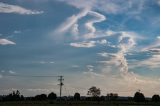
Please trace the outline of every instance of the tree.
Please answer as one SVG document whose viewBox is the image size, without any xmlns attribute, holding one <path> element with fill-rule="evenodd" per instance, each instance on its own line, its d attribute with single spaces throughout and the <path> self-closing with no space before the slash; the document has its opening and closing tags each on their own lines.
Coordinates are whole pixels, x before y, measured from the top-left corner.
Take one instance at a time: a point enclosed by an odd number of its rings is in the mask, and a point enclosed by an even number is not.
<svg viewBox="0 0 160 106">
<path fill-rule="evenodd" d="M 21 100 L 20 93 L 18 90 L 17 91 L 13 91 L 13 92 L 5 96 L 4 100 L 9 101 L 16 101 Z"/>
<path fill-rule="evenodd" d="M 107 99 L 110 100 L 116 100 L 118 98 L 118 94 L 116 93 L 111 93 L 107 94 Z"/>
<path fill-rule="evenodd" d="M 133 98 L 135 102 L 144 102 L 145 101 L 145 97 L 144 97 L 143 93 L 140 93 L 139 91 L 135 93 L 134 98 Z"/>
<path fill-rule="evenodd" d="M 152 100 L 153 102 L 157 102 L 160 101 L 160 96 L 155 94 L 155 95 L 152 96 Z"/>
<path fill-rule="evenodd" d="M 50 92 L 52 93 L 48 94 L 48 99 L 50 100 L 54 100 L 58 97 L 57 96 L 54 92 Z"/>
<path fill-rule="evenodd" d="M 47 95 L 45 94 L 39 94 L 41 95 L 36 95 L 35 98 L 37 100 L 46 100 L 47 99 Z"/>
<path fill-rule="evenodd" d="M 91 86 L 93 87 L 89 88 L 87 95 L 90 95 L 94 97 L 98 97 L 101 93 L 100 88 L 96 88 L 95 86 Z"/>
<path fill-rule="evenodd" d="M 80 100 L 80 93 L 75 93 L 74 96 L 75 101 L 76 100 Z"/>
</svg>

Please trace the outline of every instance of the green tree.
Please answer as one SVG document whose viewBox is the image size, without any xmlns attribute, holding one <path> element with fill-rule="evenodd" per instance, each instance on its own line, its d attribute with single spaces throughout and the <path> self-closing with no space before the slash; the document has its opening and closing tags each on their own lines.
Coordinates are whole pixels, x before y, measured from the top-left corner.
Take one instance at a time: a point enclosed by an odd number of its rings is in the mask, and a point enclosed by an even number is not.
<svg viewBox="0 0 160 106">
<path fill-rule="evenodd" d="M 50 100 L 54 100 L 58 97 L 57 96 L 54 92 L 50 92 L 52 93 L 48 94 L 48 99 Z"/>
<path fill-rule="evenodd" d="M 74 99 L 76 100 L 80 100 L 80 93 L 77 93 L 77 91 L 74 95 Z"/>
<path fill-rule="evenodd" d="M 87 95 L 92 95 L 90 96 L 96 97 L 100 96 L 101 93 L 100 88 L 98 88 L 94 86 L 92 86 L 92 87 L 88 89 L 88 91 Z"/>
<path fill-rule="evenodd" d="M 135 102 L 144 102 L 145 101 L 145 97 L 144 97 L 143 93 L 140 93 L 139 91 L 135 93 L 134 98 L 133 98 Z"/>
<path fill-rule="evenodd" d="M 155 95 L 152 96 L 152 100 L 153 102 L 157 102 L 160 101 L 160 96 L 155 94 Z"/>
</svg>

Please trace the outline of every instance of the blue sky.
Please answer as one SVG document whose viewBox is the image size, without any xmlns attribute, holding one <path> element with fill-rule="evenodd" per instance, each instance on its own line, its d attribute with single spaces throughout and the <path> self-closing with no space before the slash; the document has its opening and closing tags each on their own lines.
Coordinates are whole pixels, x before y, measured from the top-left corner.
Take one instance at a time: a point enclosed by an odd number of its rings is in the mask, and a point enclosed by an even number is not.
<svg viewBox="0 0 160 106">
<path fill-rule="evenodd" d="M 1 0 L 0 3 L 0 77 L 0 94 L 6 94 L 14 89 L 18 89 L 25 95 L 34 95 L 42 92 L 47 93 L 53 91 L 58 94 L 59 91 L 57 78 L 35 78 L 7 77 L 4 75 L 64 75 L 65 80 L 65 84 L 63 92 L 63 95 L 71 95 L 78 91 L 82 95 L 86 95 L 87 89 L 93 85 L 99 87 L 102 91 L 102 95 L 112 92 L 116 92 L 120 95 L 132 96 L 139 89 L 147 96 L 151 96 L 156 93 L 160 93 L 159 89 L 160 71 L 159 73 L 160 63 L 160 16 L 159 12 L 160 8 L 160 0 L 89 0 L 91 1 L 83 0 L 11 0 Z"/>
</svg>

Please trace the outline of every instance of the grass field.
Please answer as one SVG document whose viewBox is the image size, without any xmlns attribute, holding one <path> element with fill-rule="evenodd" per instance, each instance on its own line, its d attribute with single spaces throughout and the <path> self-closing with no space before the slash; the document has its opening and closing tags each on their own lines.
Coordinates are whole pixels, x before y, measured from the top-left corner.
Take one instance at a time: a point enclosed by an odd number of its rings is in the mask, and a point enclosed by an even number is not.
<svg viewBox="0 0 160 106">
<path fill-rule="evenodd" d="M 92 102 L 70 102 L 60 103 L 44 102 L 37 101 L 37 102 L 28 101 L 26 102 L 0 102 L 0 106 L 160 106 L 160 103 L 138 103 L 140 104 L 136 103 L 132 102 L 133 103 L 129 102 L 102 102 L 104 103 L 100 102 L 102 103 Z"/>
</svg>

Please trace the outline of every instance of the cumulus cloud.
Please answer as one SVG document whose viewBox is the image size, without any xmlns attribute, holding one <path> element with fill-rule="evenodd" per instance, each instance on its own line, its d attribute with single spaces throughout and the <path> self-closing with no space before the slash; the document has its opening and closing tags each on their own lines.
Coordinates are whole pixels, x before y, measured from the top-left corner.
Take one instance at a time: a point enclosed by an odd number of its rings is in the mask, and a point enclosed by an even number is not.
<svg viewBox="0 0 160 106">
<path fill-rule="evenodd" d="M 40 11 L 27 9 L 17 5 L 13 5 L 1 2 L 0 3 L 0 13 L 13 13 L 27 15 L 40 14 L 44 13 L 42 12 L 44 11 Z"/>
<path fill-rule="evenodd" d="M 74 83 L 81 83 L 83 87 L 86 86 L 95 85 L 101 89 L 103 95 L 105 95 L 107 91 L 108 92 L 115 92 L 119 94 L 120 95 L 133 96 L 133 95 L 138 89 L 142 90 L 145 94 L 145 95 L 149 96 L 153 94 L 153 93 L 157 93 L 160 91 L 158 90 L 160 85 L 158 80 L 156 79 L 145 77 L 144 77 L 132 72 L 129 72 L 124 75 L 125 74 L 118 74 L 118 70 L 117 73 L 113 72 L 113 68 L 103 67 L 103 69 L 98 72 L 94 70 L 92 70 L 84 71 L 83 74 L 84 75 L 82 79 L 81 77 L 81 80 Z M 78 90 L 80 91 L 85 93 L 83 89 Z M 153 89 L 157 91 L 155 91 L 151 90 Z M 124 89 L 119 89 L 119 88 L 123 88 Z M 151 86 L 148 86 L 149 85 Z"/>
<path fill-rule="evenodd" d="M 97 54 L 103 57 L 105 57 L 106 61 L 100 61 L 101 64 L 102 62 L 105 66 L 105 64 L 108 65 L 113 65 L 119 68 L 120 70 L 119 69 L 120 73 L 118 74 L 120 74 L 124 77 L 126 75 L 130 74 L 130 72 L 128 70 L 128 63 L 126 58 L 125 55 L 127 53 L 132 49 L 133 49 L 136 44 L 137 36 L 136 38 L 137 34 L 133 32 L 121 31 L 120 32 L 110 31 L 111 33 L 108 34 L 111 36 L 117 36 L 118 40 L 116 46 L 118 49 L 118 51 L 113 53 L 109 52 L 111 53 L 104 52 L 100 53 Z"/>
<path fill-rule="evenodd" d="M 0 39 L 0 45 L 12 45 L 16 44 L 16 43 L 7 39 Z"/>
</svg>

